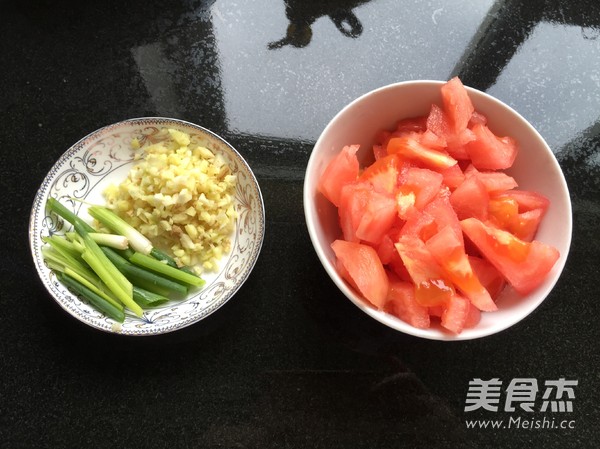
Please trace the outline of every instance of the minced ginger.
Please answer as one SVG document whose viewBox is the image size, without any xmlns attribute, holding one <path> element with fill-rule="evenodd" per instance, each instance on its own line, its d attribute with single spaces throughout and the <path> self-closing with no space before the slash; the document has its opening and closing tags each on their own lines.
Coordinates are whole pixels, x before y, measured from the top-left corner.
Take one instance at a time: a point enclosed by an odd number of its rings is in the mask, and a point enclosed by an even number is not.
<svg viewBox="0 0 600 449">
<path fill-rule="evenodd" d="M 220 258 L 231 250 L 231 238 L 237 216 L 234 205 L 234 196 L 236 177 L 220 154 L 214 154 L 207 148 L 192 144 L 189 134 L 173 129 L 168 129 L 167 139 L 141 148 L 138 139 L 133 139 L 132 146 L 136 148 L 135 163 L 127 177 L 121 184 L 109 186 L 104 193 L 109 207 L 153 242 L 157 248 L 169 249 L 178 265 L 193 267 L 198 273 L 218 271 Z"/>
</svg>

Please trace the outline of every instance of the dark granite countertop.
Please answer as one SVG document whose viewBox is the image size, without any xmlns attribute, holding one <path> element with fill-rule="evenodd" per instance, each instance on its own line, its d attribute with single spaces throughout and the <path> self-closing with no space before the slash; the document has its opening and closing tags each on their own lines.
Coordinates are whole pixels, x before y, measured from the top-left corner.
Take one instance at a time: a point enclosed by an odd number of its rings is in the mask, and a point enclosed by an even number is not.
<svg viewBox="0 0 600 449">
<path fill-rule="evenodd" d="M 0 447 L 289 448 L 596 448 L 600 440 L 599 247 L 600 196 L 600 4 L 594 0 L 533 1 L 301 0 L 125 2 L 23 1 L 0 2 L 0 79 L 2 230 L 0 341 Z M 454 75 L 508 103 L 532 123 L 547 140 L 562 167 L 570 189 L 574 219 L 573 243 L 564 273 L 547 300 L 527 319 L 499 334 L 479 340 L 451 343 L 420 340 L 388 329 L 367 317 L 338 291 L 317 260 L 304 223 L 302 192 L 304 172 L 313 144 L 331 117 L 352 99 L 378 86 L 410 79 L 447 79 Z M 28 219 L 34 195 L 46 173 L 67 148 L 89 132 L 124 118 L 161 115 L 188 120 L 213 130 L 233 143 L 255 172 L 263 192 L 267 221 L 263 250 L 252 275 L 233 300 L 208 319 L 174 334 L 149 338 L 120 338 L 92 330 L 66 314 L 49 296 L 37 278 L 28 246 Z M 503 382 L 503 400 L 511 380 L 535 379 L 540 387 L 534 412 L 512 411 L 464 410 L 470 381 L 497 379 Z M 578 381 L 570 400 L 572 412 L 540 411 L 545 381 Z M 506 428 L 469 428 L 467 421 L 502 420 Z"/>
</svg>

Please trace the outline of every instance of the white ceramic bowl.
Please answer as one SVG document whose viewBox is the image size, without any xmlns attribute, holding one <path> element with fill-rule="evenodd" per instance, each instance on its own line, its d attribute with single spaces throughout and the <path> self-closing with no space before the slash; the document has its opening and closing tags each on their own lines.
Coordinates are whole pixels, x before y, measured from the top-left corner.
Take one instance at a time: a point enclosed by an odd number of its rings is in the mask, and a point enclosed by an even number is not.
<svg viewBox="0 0 600 449">
<path fill-rule="evenodd" d="M 230 144 L 214 133 L 200 126 L 180 120 L 167 118 L 135 118 L 107 126 L 91 133 L 69 148 L 54 165 L 44 180 L 35 198 L 30 219 L 29 239 L 34 262 L 41 280 L 50 294 L 63 309 L 84 323 L 101 330 L 126 335 L 156 335 L 177 330 L 202 320 L 227 302 L 245 282 L 254 266 L 262 246 L 265 227 L 264 205 L 258 183 L 248 165 L 241 156 Z M 86 217 L 87 205 L 71 199 L 78 199 L 94 204 L 104 204 L 102 193 L 110 183 L 117 183 L 125 179 L 133 163 L 132 138 L 138 138 L 141 142 L 161 140 L 157 133 L 163 128 L 173 128 L 189 133 L 193 142 L 208 147 L 214 154 L 221 154 L 237 177 L 235 197 L 235 206 L 239 215 L 233 235 L 231 252 L 221 260 L 219 272 L 202 275 L 206 282 L 202 289 L 194 291 L 183 300 L 171 301 L 163 306 L 146 310 L 142 319 L 128 314 L 123 324 L 114 322 L 68 291 L 56 278 L 53 273 L 46 265 L 41 254 L 42 238 L 55 233 L 61 234 L 70 229 L 70 225 L 47 211 L 45 205 L 49 196 L 54 197 L 81 217 Z"/>
<path fill-rule="evenodd" d="M 480 91 L 466 87 L 476 110 L 487 116 L 489 128 L 498 135 L 509 135 L 516 139 L 520 149 L 514 165 L 506 172 L 516 179 L 520 189 L 537 191 L 549 198 L 551 204 L 535 238 L 553 246 L 560 252 L 560 257 L 542 285 L 527 296 L 521 297 L 511 288 L 506 288 L 497 301 L 499 311 L 491 313 L 483 313 L 480 323 L 472 329 L 465 329 L 460 335 L 452 335 L 438 327 L 427 329 L 417 329 L 394 316 L 376 309 L 362 299 L 360 295 L 340 277 L 335 267 L 335 256 L 329 245 L 341 235 L 336 208 L 317 192 L 318 180 L 329 162 L 345 145 L 360 144 L 359 160 L 365 161 L 369 156 L 376 134 L 383 129 L 393 129 L 399 119 L 427 115 L 433 102 L 441 105 L 440 88 L 444 82 L 422 80 L 397 83 L 374 90 L 351 102 L 334 117 L 324 130 L 315 145 L 307 167 L 304 185 L 304 204 L 306 221 L 311 240 L 319 258 L 328 274 L 343 293 L 357 306 L 371 317 L 396 330 L 419 337 L 438 340 L 464 340 L 478 338 L 493 334 L 508 328 L 526 317 L 540 305 L 556 283 L 565 264 L 571 241 L 572 221 L 571 205 L 567 185 L 560 167 L 551 150 L 538 132 L 518 113 L 502 102 Z"/>
</svg>

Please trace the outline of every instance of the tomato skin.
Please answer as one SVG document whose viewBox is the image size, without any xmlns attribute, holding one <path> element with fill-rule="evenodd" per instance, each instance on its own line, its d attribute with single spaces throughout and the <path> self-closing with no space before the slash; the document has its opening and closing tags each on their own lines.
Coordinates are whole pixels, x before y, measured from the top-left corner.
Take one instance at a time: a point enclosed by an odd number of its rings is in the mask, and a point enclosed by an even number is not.
<svg viewBox="0 0 600 449">
<path fill-rule="evenodd" d="M 415 288 L 412 283 L 393 279 L 390 281 L 387 300 L 388 307 L 390 308 L 391 313 L 416 328 L 425 329 L 430 327 L 430 318 L 428 308 L 421 305 L 415 300 Z"/>
<path fill-rule="evenodd" d="M 470 218 L 459 222 L 465 234 L 478 248 L 485 257 L 505 278 L 508 282 L 519 294 L 524 295 L 528 294 L 540 285 L 559 258 L 559 252 L 553 247 L 538 241 L 526 242 L 505 231 L 490 226 L 474 218 Z"/>
<path fill-rule="evenodd" d="M 336 240 L 331 245 L 337 259 L 344 267 L 349 276 L 352 280 L 351 285 L 356 286 L 358 290 L 371 304 L 380 309 L 384 307 L 387 297 L 389 285 L 388 277 L 379 259 L 375 250 L 370 246 L 357 243 L 348 242 L 343 240 Z"/>
<path fill-rule="evenodd" d="M 360 145 L 350 145 L 344 147 L 340 153 L 329 163 L 320 179 L 318 186 L 319 191 L 336 206 L 339 206 L 342 187 L 347 184 L 353 182 L 357 179 L 359 172 L 359 163 L 356 154 Z"/>
</svg>

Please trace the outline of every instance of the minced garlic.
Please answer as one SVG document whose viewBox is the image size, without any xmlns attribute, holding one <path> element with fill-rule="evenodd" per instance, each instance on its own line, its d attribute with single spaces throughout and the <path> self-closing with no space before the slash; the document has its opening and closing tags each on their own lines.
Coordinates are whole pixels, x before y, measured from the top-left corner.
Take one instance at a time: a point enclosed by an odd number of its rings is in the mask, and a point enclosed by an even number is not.
<svg viewBox="0 0 600 449">
<path fill-rule="evenodd" d="M 234 205 L 234 196 L 236 177 L 220 154 L 213 154 L 209 149 L 192 143 L 189 134 L 169 128 L 165 133 L 166 140 L 142 147 L 138 139 L 134 139 L 132 146 L 136 151 L 135 157 L 137 161 L 131 169 L 127 177 L 121 184 L 109 186 L 104 192 L 108 206 L 148 238 L 157 248 L 169 249 L 178 264 L 193 267 L 198 273 L 218 271 L 220 258 L 231 250 L 231 238 L 237 216 Z"/>
</svg>

